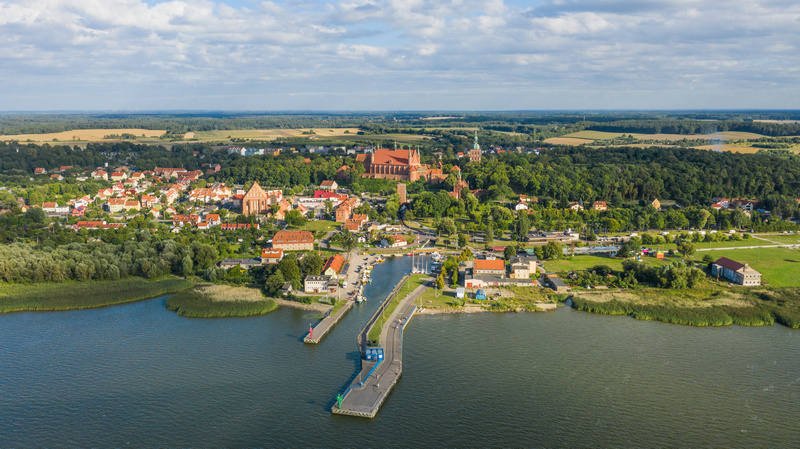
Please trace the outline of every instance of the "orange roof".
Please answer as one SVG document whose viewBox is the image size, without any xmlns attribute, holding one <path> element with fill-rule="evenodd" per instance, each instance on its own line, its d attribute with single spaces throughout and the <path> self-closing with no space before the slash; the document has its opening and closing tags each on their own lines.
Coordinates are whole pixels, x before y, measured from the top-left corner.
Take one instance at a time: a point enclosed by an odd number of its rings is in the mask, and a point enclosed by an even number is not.
<svg viewBox="0 0 800 449">
<path fill-rule="evenodd" d="M 505 270 L 505 261 L 501 259 L 489 260 L 481 259 L 477 259 L 474 263 L 474 270 L 493 270 L 498 271 Z"/>
<path fill-rule="evenodd" d="M 377 164 L 409 165 L 409 150 L 398 150 L 378 149 L 375 153 L 372 159 L 372 163 Z M 415 150 L 411 150 L 412 155 Z"/>
<path fill-rule="evenodd" d="M 323 274 L 328 268 L 332 268 L 336 273 L 340 272 L 343 266 L 344 262 L 344 258 L 338 255 L 334 255 L 327 260 L 325 265 L 323 268 Z"/>
<path fill-rule="evenodd" d="M 261 258 L 264 259 L 276 259 L 274 258 L 282 259 L 283 255 L 283 249 L 271 249 L 263 248 L 262 251 Z"/>
<path fill-rule="evenodd" d="M 273 244 L 311 243 L 313 243 L 314 239 L 312 234 L 308 231 L 278 231 L 273 238 Z"/>
</svg>

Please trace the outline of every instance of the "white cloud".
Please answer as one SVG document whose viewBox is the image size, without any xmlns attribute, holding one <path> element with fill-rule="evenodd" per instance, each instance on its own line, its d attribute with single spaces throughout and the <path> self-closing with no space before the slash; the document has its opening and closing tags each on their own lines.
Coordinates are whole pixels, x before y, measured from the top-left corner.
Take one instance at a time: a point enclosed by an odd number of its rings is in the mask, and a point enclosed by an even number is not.
<svg viewBox="0 0 800 449">
<path fill-rule="evenodd" d="M 184 107 L 234 109 L 285 108 L 339 109 L 342 96 L 298 95 L 313 86 L 314 90 L 348 92 L 352 107 L 372 108 L 379 98 L 381 108 L 406 107 L 415 100 L 396 92 L 425 92 L 418 104 L 440 101 L 438 108 L 463 107 L 465 93 L 477 101 L 470 109 L 562 107 L 613 108 L 619 107 L 658 108 L 684 101 L 686 107 L 797 107 L 789 102 L 800 96 L 794 77 L 800 69 L 800 5 L 791 0 L 710 2 L 697 0 L 551 0 L 525 9 L 503 0 L 333 0 L 327 4 L 299 1 L 253 1 L 246 8 L 209 0 L 147 2 L 140 0 L 22 0 L 12 3 L 0 1 L 0 95 L 5 109 L 37 108 L 100 109 L 129 107 L 170 108 L 176 96 Z M 597 90 L 620 92 L 618 96 L 586 95 Z M 295 105 L 294 100 L 308 97 L 319 103 Z M 137 105 L 112 104 L 118 97 Z M 132 89 L 127 95 L 102 95 L 127 89 Z M 50 93 L 65 90 L 75 94 L 55 96 Z M 699 104 L 715 98 L 727 103 Z"/>
</svg>

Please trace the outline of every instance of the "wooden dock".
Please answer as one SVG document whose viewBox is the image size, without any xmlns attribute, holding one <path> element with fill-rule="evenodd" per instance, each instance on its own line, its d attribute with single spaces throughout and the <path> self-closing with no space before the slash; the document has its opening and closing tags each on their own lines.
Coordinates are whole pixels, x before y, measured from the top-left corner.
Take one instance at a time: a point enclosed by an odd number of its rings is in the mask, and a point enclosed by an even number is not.
<svg viewBox="0 0 800 449">
<path fill-rule="evenodd" d="M 354 305 L 354 301 L 347 299 L 347 303 L 334 314 L 330 314 L 330 312 L 318 323 L 312 328 L 312 332 L 306 335 L 303 340 L 303 343 L 318 344 L 327 334 L 340 320 L 340 319 L 350 311 Z"/>
<path fill-rule="evenodd" d="M 368 418 L 374 418 L 387 397 L 402 374 L 402 349 L 403 331 L 417 309 L 413 302 L 429 287 L 420 286 L 404 298 L 383 325 L 381 335 L 381 344 L 384 351 L 384 360 L 376 362 L 362 360 L 362 370 L 332 409 L 333 414 L 345 415 Z M 396 288 L 388 297 L 377 313 L 371 320 L 359 336 L 359 346 L 363 353 L 365 346 L 360 342 L 365 342 L 370 329 L 377 323 L 382 311 L 396 295 L 400 288 Z M 399 285 L 403 285 L 408 278 L 404 278 Z"/>
</svg>

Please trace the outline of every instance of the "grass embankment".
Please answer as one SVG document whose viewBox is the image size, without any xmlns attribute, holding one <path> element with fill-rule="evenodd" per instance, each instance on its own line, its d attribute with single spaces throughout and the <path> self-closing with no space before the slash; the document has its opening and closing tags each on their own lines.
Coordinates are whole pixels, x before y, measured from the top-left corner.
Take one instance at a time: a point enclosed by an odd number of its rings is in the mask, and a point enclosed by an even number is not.
<svg viewBox="0 0 800 449">
<path fill-rule="evenodd" d="M 413 290 L 422 285 L 429 279 L 428 275 L 415 274 L 410 276 L 409 278 L 399 290 L 396 296 L 389 303 L 368 333 L 368 339 L 372 342 L 379 342 L 382 331 L 382 328 L 386 321 L 391 315 L 404 297 L 412 292 Z"/>
<path fill-rule="evenodd" d="M 148 281 L 137 278 L 117 281 L 99 282 L 79 282 L 36 284 L 23 284 L 5 285 L 0 288 L 0 313 L 22 311 L 58 311 L 101 307 L 136 301 L 155 297 L 184 290 L 192 286 L 193 282 L 181 279 L 168 279 L 156 281 Z"/>
<path fill-rule="evenodd" d="M 670 290 L 650 288 L 597 294 L 582 293 L 572 298 L 572 307 L 578 310 L 613 315 L 628 315 L 641 320 L 653 320 L 677 324 L 700 326 L 724 326 L 734 324 L 752 326 L 771 325 L 775 322 L 794 328 L 800 328 L 800 288 L 790 288 L 772 289 L 762 288 L 750 290 L 741 288 L 731 289 L 706 287 L 690 290 Z"/>
<path fill-rule="evenodd" d="M 236 287 L 212 284 L 200 284 L 191 289 L 180 292 L 168 298 L 165 305 L 169 309 L 175 311 L 180 315 L 191 317 L 238 317 L 265 314 L 274 310 L 279 306 L 274 299 L 264 297 L 259 289 L 247 287 Z"/>
</svg>

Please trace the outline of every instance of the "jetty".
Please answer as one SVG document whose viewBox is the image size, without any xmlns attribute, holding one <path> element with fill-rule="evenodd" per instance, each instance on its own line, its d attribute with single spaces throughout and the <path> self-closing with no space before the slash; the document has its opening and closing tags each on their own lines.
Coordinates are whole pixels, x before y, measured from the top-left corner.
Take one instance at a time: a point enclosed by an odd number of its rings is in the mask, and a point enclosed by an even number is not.
<svg viewBox="0 0 800 449">
<path fill-rule="evenodd" d="M 337 396 L 337 401 L 332 408 L 332 413 L 373 419 L 402 374 L 402 354 L 403 332 L 416 310 L 415 302 L 428 287 L 420 286 L 403 298 L 388 318 L 382 324 L 380 339 L 381 347 L 370 347 L 368 337 L 370 330 L 381 323 L 380 319 L 386 309 L 396 297 L 399 291 L 410 277 L 406 275 L 382 304 L 358 336 L 357 343 L 362 354 L 362 369 L 344 393 Z"/>
<path fill-rule="evenodd" d="M 338 310 L 332 314 L 328 311 L 325 317 L 313 327 L 310 330 L 303 339 L 303 343 L 318 344 L 327 334 L 340 320 L 340 319 L 350 311 L 354 305 L 354 301 L 350 300 L 346 300 L 346 303 Z"/>
</svg>

